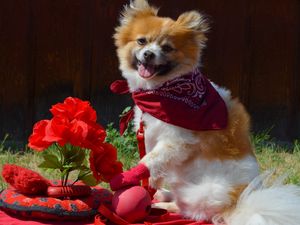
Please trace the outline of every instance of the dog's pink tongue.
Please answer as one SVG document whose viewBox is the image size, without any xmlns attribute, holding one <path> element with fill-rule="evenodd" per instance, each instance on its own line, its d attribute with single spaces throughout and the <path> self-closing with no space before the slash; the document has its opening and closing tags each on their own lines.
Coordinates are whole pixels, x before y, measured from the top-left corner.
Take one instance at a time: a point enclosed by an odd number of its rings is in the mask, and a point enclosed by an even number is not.
<svg viewBox="0 0 300 225">
<path fill-rule="evenodd" d="M 150 65 L 145 66 L 142 64 L 138 66 L 138 72 L 141 77 L 145 78 L 149 78 L 154 75 L 155 71 L 155 70 L 154 66 L 150 66 Z"/>
</svg>

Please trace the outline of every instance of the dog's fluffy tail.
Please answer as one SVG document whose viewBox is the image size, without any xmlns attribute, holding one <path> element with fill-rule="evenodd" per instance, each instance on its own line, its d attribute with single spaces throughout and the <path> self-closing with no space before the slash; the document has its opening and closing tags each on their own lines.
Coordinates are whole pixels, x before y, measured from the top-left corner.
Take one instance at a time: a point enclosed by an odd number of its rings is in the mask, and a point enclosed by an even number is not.
<svg viewBox="0 0 300 225">
<path fill-rule="evenodd" d="M 243 192 L 240 197 L 234 210 L 222 216 L 213 218 L 216 225 L 220 224 L 233 225 L 300 225 L 300 187 L 295 185 L 283 185 L 284 178 L 278 179 L 270 184 L 270 179 L 273 173 L 266 173 L 255 178 Z"/>
</svg>

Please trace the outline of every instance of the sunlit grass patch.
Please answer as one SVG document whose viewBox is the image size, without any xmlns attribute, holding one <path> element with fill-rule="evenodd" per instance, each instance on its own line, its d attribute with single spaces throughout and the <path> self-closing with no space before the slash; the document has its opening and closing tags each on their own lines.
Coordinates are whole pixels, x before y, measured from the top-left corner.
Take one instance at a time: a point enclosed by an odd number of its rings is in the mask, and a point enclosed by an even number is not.
<svg viewBox="0 0 300 225">
<path fill-rule="evenodd" d="M 268 132 L 263 132 L 258 134 L 254 134 L 252 137 L 252 141 L 256 149 L 256 154 L 258 161 L 260 165 L 261 171 L 270 170 L 275 170 L 274 177 L 283 176 L 287 176 L 286 183 L 300 184 L 300 143 L 298 139 L 292 144 L 285 144 L 279 143 L 275 140 L 271 138 Z"/>
</svg>

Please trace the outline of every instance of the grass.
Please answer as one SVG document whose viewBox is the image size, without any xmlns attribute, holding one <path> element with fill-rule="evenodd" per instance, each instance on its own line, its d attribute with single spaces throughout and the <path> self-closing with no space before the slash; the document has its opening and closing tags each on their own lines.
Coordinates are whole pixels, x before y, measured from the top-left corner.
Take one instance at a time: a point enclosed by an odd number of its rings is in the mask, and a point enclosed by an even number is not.
<svg viewBox="0 0 300 225">
<path fill-rule="evenodd" d="M 256 134 L 252 136 L 252 141 L 254 145 L 256 150 L 256 154 L 258 161 L 260 165 L 261 171 L 270 170 L 272 169 L 275 170 L 275 177 L 282 175 L 287 175 L 286 183 L 300 184 L 300 141 L 296 140 L 293 144 L 278 144 L 278 142 L 269 136 L 268 132 L 261 132 L 263 133 Z"/>
<path fill-rule="evenodd" d="M 123 136 L 120 135 L 118 130 L 113 127 L 113 124 L 108 124 L 107 129 L 106 128 L 107 134 L 106 141 L 114 145 L 118 150 L 118 157 L 121 162 L 122 160 L 124 170 L 126 170 L 130 168 L 133 164 L 137 162 L 139 158 L 139 154 L 137 150 L 137 145 L 136 136 L 135 132 L 132 131 L 132 126 L 134 126 L 130 123 L 128 128 L 125 132 Z"/>
<path fill-rule="evenodd" d="M 290 145 L 286 145 L 278 144 L 275 140 L 271 138 L 268 132 L 263 132 L 261 133 L 252 135 L 252 141 L 256 151 L 256 155 L 262 171 L 273 169 L 275 169 L 275 176 L 279 176 L 284 174 L 288 174 L 287 183 L 300 184 L 300 141 L 298 140 Z M 0 144 L 0 172 L 3 165 L 7 163 L 15 164 L 29 168 L 38 172 L 49 179 L 59 179 L 59 174 L 52 171 L 49 171 L 41 169 L 37 166 L 42 160 L 40 154 L 29 150 L 25 150 L 22 152 L 13 151 L 12 149 L 5 147 L 5 142 L 9 136 L 6 136 Z M 138 159 L 135 136 L 134 132 L 125 132 L 124 136 L 120 136 L 118 131 L 114 128 L 112 124 L 109 124 L 107 128 L 107 141 L 115 145 L 118 150 L 118 156 L 124 165 L 124 169 L 128 169 L 133 165 L 137 163 Z M 0 175 L 0 190 L 6 187 Z M 75 177 L 74 173 L 72 177 Z"/>
</svg>

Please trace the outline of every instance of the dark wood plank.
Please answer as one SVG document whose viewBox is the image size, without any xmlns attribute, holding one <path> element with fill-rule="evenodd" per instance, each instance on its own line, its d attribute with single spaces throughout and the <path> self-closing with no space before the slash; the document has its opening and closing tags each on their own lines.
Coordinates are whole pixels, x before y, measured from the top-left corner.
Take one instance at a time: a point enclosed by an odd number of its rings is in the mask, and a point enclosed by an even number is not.
<svg viewBox="0 0 300 225">
<path fill-rule="evenodd" d="M 92 40 L 93 40 L 92 64 L 91 87 L 91 101 L 98 113 L 99 121 L 104 125 L 110 122 L 114 122 L 117 123 L 119 119 L 119 115 L 126 106 L 133 105 L 129 97 L 116 95 L 110 92 L 109 87 L 112 82 L 117 79 L 122 79 L 121 74 L 118 68 L 118 60 L 116 55 L 116 51 L 112 37 L 114 32 L 114 28 L 118 25 L 119 14 L 125 2 L 121 0 L 116 0 L 112 2 L 104 0 L 95 0 L 93 3 L 93 9 L 92 13 L 93 17 L 93 23 L 92 28 L 93 32 Z"/>
<path fill-rule="evenodd" d="M 28 89 L 31 75 L 29 69 L 30 59 L 28 58 L 30 53 L 29 46 L 30 41 L 29 26 L 30 11 L 28 1 L 24 0 L 13 0 L 9 1 L 5 1 L 1 3 L 0 14 L 0 79 L 1 84 L 0 93 L 0 140 L 4 135 L 5 133 L 9 133 L 12 140 L 22 141 L 27 139 L 28 130 L 27 121 L 31 121 L 31 116 L 29 111 L 30 93 Z"/>
<path fill-rule="evenodd" d="M 91 32 L 90 27 L 91 19 L 90 15 L 91 7 L 91 0 L 56 0 L 50 1 L 44 0 L 34 2 L 33 8 L 36 24 L 36 67 L 36 86 L 35 90 L 36 94 L 35 99 L 36 120 L 50 116 L 48 109 L 54 104 L 61 101 L 68 96 L 73 96 L 85 99 L 89 98 L 90 75 L 91 67 Z"/>
<path fill-rule="evenodd" d="M 296 19 L 299 14 L 298 2 L 294 1 L 277 0 L 275 4 L 270 5 L 263 1 L 251 1 L 251 20 L 250 24 L 251 56 L 249 68 L 251 77 L 250 81 L 249 100 L 249 108 L 254 117 L 255 124 L 257 128 L 266 127 L 274 127 L 272 134 L 283 139 L 288 139 L 287 130 L 288 115 L 287 111 L 289 94 L 288 96 L 288 91 L 290 87 L 290 80 L 293 75 L 295 66 L 295 53 L 298 40 L 296 39 L 299 28 L 299 24 Z"/>
<path fill-rule="evenodd" d="M 299 89 L 300 85 L 300 38 L 300 2 L 296 0 L 291 2 L 289 10 L 289 15 L 290 19 L 289 23 L 293 30 L 294 28 L 294 33 L 292 39 L 292 43 L 291 43 L 293 51 L 291 53 L 290 59 L 292 64 L 291 68 L 291 74 L 288 86 L 288 100 L 287 98 L 288 111 L 287 109 L 288 114 L 286 130 L 287 135 L 291 140 L 295 139 L 299 139 L 300 135 L 300 93 Z"/>
</svg>

